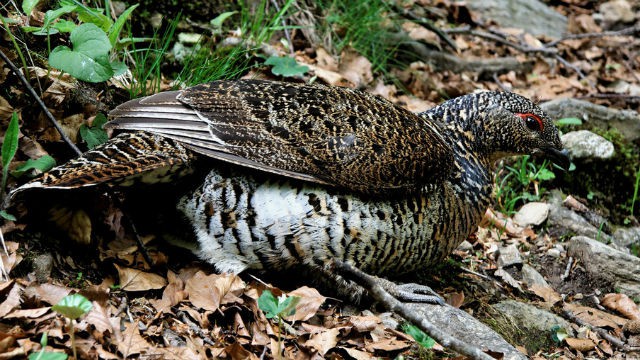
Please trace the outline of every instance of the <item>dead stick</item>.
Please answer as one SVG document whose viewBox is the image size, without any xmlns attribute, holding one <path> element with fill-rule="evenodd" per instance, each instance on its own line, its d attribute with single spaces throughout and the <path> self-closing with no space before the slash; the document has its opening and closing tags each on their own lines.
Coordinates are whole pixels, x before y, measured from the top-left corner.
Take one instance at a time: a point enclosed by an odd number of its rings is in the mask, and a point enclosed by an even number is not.
<svg viewBox="0 0 640 360">
<path fill-rule="evenodd" d="M 367 274 L 347 263 L 335 259 L 335 268 L 340 272 L 351 276 L 348 277 L 356 279 L 358 284 L 362 286 L 378 301 L 392 311 L 398 314 L 407 320 L 415 324 L 423 331 L 443 346 L 451 349 L 463 355 L 469 356 L 474 359 L 489 360 L 493 360 L 493 358 L 478 348 L 463 342 L 443 332 L 432 323 L 423 318 L 416 316 L 415 312 L 409 309 L 394 297 L 377 284 L 375 278 Z"/>
<path fill-rule="evenodd" d="M 567 40 L 577 39 L 594 38 L 612 36 L 621 36 L 630 35 L 640 31 L 640 25 L 634 25 L 634 26 L 616 31 L 611 31 L 597 32 L 578 34 L 570 34 L 563 37 L 557 40 L 551 41 L 548 43 L 544 44 L 544 47 L 553 47 L 559 43 L 563 42 Z"/>
<path fill-rule="evenodd" d="M 26 78 L 22 73 L 10 60 L 3 51 L 0 50 L 0 56 L 16 75 L 21 81 L 42 109 L 46 116 L 47 116 L 59 133 L 62 139 L 75 151 L 77 155 L 81 155 L 82 153 L 72 141 L 67 136 L 62 129 L 60 125 L 54 117 Z"/>
<path fill-rule="evenodd" d="M 565 309 L 562 313 L 564 317 L 573 322 L 574 322 L 580 326 L 586 326 L 590 328 L 596 332 L 616 347 L 624 351 L 628 351 L 628 346 L 624 344 L 621 340 L 613 336 L 603 329 L 592 325 L 582 320 L 576 316 L 571 312 Z"/>
</svg>

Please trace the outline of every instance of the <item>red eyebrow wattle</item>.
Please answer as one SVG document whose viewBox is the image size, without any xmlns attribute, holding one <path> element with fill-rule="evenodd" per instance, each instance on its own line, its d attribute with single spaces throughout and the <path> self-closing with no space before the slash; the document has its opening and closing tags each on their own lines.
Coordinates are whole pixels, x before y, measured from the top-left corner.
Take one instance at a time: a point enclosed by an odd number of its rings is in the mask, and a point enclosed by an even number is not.
<svg viewBox="0 0 640 360">
<path fill-rule="evenodd" d="M 538 122 L 540 128 L 540 132 L 544 130 L 544 124 L 541 118 L 538 116 L 534 114 L 530 113 L 517 113 L 516 115 L 520 117 L 524 120 L 528 117 L 532 117 L 533 118 Z"/>
</svg>

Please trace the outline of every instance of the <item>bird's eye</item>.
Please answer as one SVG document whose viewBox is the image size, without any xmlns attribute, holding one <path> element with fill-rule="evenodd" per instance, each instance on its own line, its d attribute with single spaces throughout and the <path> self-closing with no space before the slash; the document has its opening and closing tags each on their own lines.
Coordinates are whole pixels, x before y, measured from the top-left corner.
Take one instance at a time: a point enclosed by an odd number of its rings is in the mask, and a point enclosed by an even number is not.
<svg viewBox="0 0 640 360">
<path fill-rule="evenodd" d="M 515 114 L 518 116 L 524 121 L 526 126 L 531 130 L 536 131 L 541 131 L 544 129 L 544 125 L 542 119 L 536 115 L 534 114 L 529 113 L 526 113 L 522 114 Z"/>
</svg>

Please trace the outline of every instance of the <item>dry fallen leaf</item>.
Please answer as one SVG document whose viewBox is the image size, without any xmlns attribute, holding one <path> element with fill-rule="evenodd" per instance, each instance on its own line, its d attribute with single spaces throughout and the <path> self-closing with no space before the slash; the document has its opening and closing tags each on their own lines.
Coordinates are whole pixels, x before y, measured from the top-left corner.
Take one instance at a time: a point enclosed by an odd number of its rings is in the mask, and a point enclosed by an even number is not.
<svg viewBox="0 0 640 360">
<path fill-rule="evenodd" d="M 228 302 L 242 301 L 232 293 L 244 289 L 244 284 L 236 275 L 222 274 L 216 274 L 206 275 L 203 271 L 198 271 L 189 279 L 185 282 L 185 290 L 188 294 L 189 301 L 195 306 L 210 311 L 216 311 L 219 307 L 221 303 Z"/>
<path fill-rule="evenodd" d="M 336 346 L 338 341 L 339 329 L 334 328 L 312 336 L 309 340 L 304 343 L 305 346 L 313 348 L 317 350 L 320 356 L 324 356 L 328 351 Z"/>
<path fill-rule="evenodd" d="M 122 339 L 117 342 L 117 348 L 122 353 L 122 357 L 126 359 L 133 355 L 142 354 L 150 354 L 150 350 L 156 348 L 149 343 L 140 335 L 138 323 L 137 321 L 133 323 L 124 323 L 125 330 L 122 334 Z"/>
<path fill-rule="evenodd" d="M 529 290 L 536 294 L 536 295 L 540 297 L 546 302 L 551 304 L 555 304 L 557 302 L 562 300 L 562 297 L 551 287 L 534 284 L 529 287 Z"/>
<path fill-rule="evenodd" d="M 285 318 L 288 321 L 306 321 L 315 315 L 320 307 L 325 301 L 326 297 L 322 296 L 316 289 L 304 286 L 289 293 L 289 296 L 298 296 L 300 299 L 295 308 L 296 309 L 294 314 Z"/>
<path fill-rule="evenodd" d="M 373 79 L 371 62 L 365 57 L 350 49 L 342 52 L 341 57 L 341 61 L 339 67 L 339 72 L 357 88 L 363 87 L 370 83 Z"/>
<path fill-rule="evenodd" d="M 609 293 L 605 295 L 603 299 L 601 304 L 609 309 L 616 311 L 629 319 L 636 320 L 640 320 L 640 310 L 633 300 L 626 295 L 622 294 Z"/>
<path fill-rule="evenodd" d="M 577 317 L 592 326 L 601 327 L 606 327 L 614 329 L 624 325 L 628 320 L 618 316 L 596 309 L 590 307 L 566 303 L 563 310 L 567 310 L 573 313 Z"/>
<path fill-rule="evenodd" d="M 382 321 L 379 317 L 371 315 L 372 316 L 351 316 L 349 319 L 349 323 L 353 326 L 356 331 L 361 332 L 367 332 L 371 331 L 377 327 Z"/>
<path fill-rule="evenodd" d="M 573 349 L 583 352 L 589 351 L 594 349 L 596 345 L 591 339 L 566 338 L 565 337 L 565 342 Z"/>
<path fill-rule="evenodd" d="M 121 289 L 125 291 L 143 291 L 163 288 L 166 284 L 166 279 L 156 274 L 144 272 L 136 269 L 125 267 L 121 267 L 116 264 L 114 264 L 118 272 Z"/>
<path fill-rule="evenodd" d="M 356 360 L 369 360 L 374 358 L 372 354 L 366 352 L 351 348 L 343 347 L 338 347 L 338 349 L 341 349 L 345 351 L 348 355 Z"/>
<path fill-rule="evenodd" d="M 21 296 L 23 291 L 22 287 L 14 283 L 6 297 L 5 296 L 0 305 L 0 318 L 4 317 L 4 316 L 12 311 L 20 305 L 21 301 Z"/>
</svg>

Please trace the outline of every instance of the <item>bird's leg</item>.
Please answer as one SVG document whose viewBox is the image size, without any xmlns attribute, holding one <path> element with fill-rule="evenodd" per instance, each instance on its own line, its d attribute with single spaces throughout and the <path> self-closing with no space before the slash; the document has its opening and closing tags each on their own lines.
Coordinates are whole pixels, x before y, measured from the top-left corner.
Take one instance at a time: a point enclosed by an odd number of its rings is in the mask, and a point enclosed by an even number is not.
<svg viewBox="0 0 640 360">
<path fill-rule="evenodd" d="M 400 301 L 408 302 L 425 303 L 444 305 L 445 303 L 443 299 L 433 290 L 428 286 L 415 283 L 397 284 L 386 279 L 375 276 L 371 276 L 375 279 L 374 281 L 390 294 Z"/>
<path fill-rule="evenodd" d="M 360 293 L 366 291 L 365 289 L 370 289 L 373 285 L 377 285 L 399 301 L 421 303 L 444 305 L 445 303 L 441 297 L 433 290 L 429 286 L 413 283 L 401 284 L 397 284 L 389 280 L 368 274 L 350 265 L 340 262 L 343 266 L 337 266 L 334 270 L 338 270 L 339 275 L 334 273 L 328 268 L 323 269 L 325 273 L 329 274 L 333 278 L 348 279 L 347 281 L 351 284 L 353 288 L 358 288 Z M 335 266 L 339 262 L 336 260 Z"/>
</svg>

